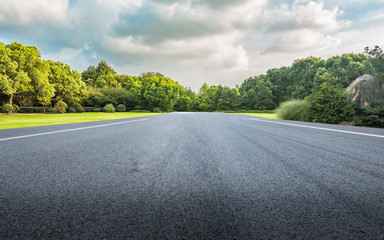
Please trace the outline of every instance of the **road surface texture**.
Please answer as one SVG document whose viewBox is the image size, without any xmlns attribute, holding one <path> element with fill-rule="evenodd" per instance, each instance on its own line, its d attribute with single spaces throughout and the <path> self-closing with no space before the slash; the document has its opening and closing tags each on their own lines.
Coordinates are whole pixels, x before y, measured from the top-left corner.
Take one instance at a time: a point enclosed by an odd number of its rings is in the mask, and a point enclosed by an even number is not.
<svg viewBox="0 0 384 240">
<path fill-rule="evenodd" d="M 241 115 L 231 115 L 220 113 L 172 113 L 152 117 L 18 129 L 0 130 L 0 239 L 384 239 L 384 130 L 377 129 L 270 120 Z"/>
</svg>

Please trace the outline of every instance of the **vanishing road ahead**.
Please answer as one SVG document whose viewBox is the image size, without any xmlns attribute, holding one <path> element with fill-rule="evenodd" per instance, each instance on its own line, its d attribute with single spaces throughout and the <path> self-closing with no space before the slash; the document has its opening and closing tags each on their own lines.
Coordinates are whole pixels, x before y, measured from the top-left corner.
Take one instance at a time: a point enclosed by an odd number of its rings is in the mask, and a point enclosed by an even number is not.
<svg viewBox="0 0 384 240">
<path fill-rule="evenodd" d="M 378 129 L 326 125 L 262 119 L 243 115 L 232 115 L 220 113 L 172 113 L 152 117 L 7 130 L 0 130 L 0 239 L 256 239 L 384 239 L 384 130 Z"/>
</svg>

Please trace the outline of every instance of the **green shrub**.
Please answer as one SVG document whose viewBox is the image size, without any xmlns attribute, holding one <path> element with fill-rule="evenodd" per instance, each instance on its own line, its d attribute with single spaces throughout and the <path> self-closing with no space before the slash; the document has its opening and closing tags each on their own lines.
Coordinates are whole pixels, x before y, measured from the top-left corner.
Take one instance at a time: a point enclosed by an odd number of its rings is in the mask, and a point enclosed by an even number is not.
<svg viewBox="0 0 384 240">
<path fill-rule="evenodd" d="M 92 111 L 95 112 L 102 112 L 104 110 L 101 108 L 96 108 Z"/>
<path fill-rule="evenodd" d="M 13 112 L 16 113 L 20 111 L 20 109 L 18 105 L 14 104 L 13 105 Z"/>
<path fill-rule="evenodd" d="M 349 121 L 355 113 L 355 109 L 352 105 L 348 103 L 347 99 L 347 95 L 342 87 L 335 85 L 330 82 L 325 82 L 317 88 L 313 89 L 311 94 L 305 99 L 310 102 L 312 106 L 312 120 L 315 122 L 337 124 L 343 121 Z"/>
<path fill-rule="evenodd" d="M 118 106 L 117 104 L 116 110 L 119 112 L 125 112 L 126 110 L 126 109 L 125 105 L 121 104 L 119 104 Z"/>
<path fill-rule="evenodd" d="M 67 112 L 70 113 L 75 113 L 76 111 L 77 110 L 73 107 L 69 107 L 68 109 L 67 107 Z"/>
<path fill-rule="evenodd" d="M 156 113 L 160 113 L 161 111 L 161 109 L 157 107 L 153 108 L 153 111 L 152 112 Z"/>
<path fill-rule="evenodd" d="M 9 114 L 12 113 L 12 112 L 14 109 L 12 105 L 8 104 L 4 104 L 4 106 L 3 104 L 1 108 L 2 110 L 2 111 Z"/>
<path fill-rule="evenodd" d="M 108 112 L 112 113 L 115 112 L 115 106 L 114 108 L 113 104 L 107 104 L 103 109 L 104 112 Z"/>
<path fill-rule="evenodd" d="M 80 105 L 82 104 L 77 103 L 73 103 L 71 107 L 72 107 L 76 110 L 74 111 L 80 113 L 84 112 L 84 108 Z"/>
<path fill-rule="evenodd" d="M 203 111 L 208 111 L 210 106 L 208 106 L 210 105 L 206 103 L 202 103 L 199 105 L 199 109 Z"/>
<path fill-rule="evenodd" d="M 365 116 L 361 118 L 359 122 L 356 125 L 372 127 L 384 127 L 384 104 L 376 104 L 378 105 L 374 105 L 371 107 L 366 108 L 362 110 L 362 114 L 366 115 Z"/>
<path fill-rule="evenodd" d="M 63 114 L 61 113 L 65 113 L 68 106 L 65 102 L 61 101 L 60 101 L 56 103 L 54 107 L 57 109 L 57 112 Z"/>
<path fill-rule="evenodd" d="M 57 108 L 51 107 L 49 108 L 48 108 L 45 110 L 49 113 L 58 113 L 58 112 Z"/>
<path fill-rule="evenodd" d="M 276 113 L 279 118 L 287 120 L 304 121 L 308 122 L 311 121 L 311 105 L 308 101 L 302 100 L 291 100 L 281 104 L 279 108 L 277 109 Z"/>
</svg>

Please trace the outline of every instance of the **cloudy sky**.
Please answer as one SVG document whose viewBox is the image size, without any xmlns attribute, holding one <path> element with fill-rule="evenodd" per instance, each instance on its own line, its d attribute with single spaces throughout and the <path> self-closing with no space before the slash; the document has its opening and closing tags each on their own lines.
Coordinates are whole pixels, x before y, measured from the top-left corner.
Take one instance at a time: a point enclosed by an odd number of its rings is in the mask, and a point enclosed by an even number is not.
<svg viewBox="0 0 384 240">
<path fill-rule="evenodd" d="M 220 84 L 233 87 L 243 82 L 247 77 L 263 74 L 268 69 L 291 65 L 294 60 L 310 56 L 315 56 L 325 58 L 350 52 L 361 53 L 364 47 L 378 45 L 384 47 L 384 0 L 325 0 L 321 1 L 301 0 L 290 1 L 276 0 L 84 0 L 2 0 L 0 7 L 0 41 L 7 44 L 16 41 L 24 44 L 37 46 L 42 53 L 43 58 L 63 62 L 81 72 L 91 65 L 96 65 L 101 60 L 105 60 L 120 74 L 138 75 L 143 72 L 151 71 L 160 72 L 186 86 L 196 90 L 205 82 L 209 84 Z"/>
</svg>

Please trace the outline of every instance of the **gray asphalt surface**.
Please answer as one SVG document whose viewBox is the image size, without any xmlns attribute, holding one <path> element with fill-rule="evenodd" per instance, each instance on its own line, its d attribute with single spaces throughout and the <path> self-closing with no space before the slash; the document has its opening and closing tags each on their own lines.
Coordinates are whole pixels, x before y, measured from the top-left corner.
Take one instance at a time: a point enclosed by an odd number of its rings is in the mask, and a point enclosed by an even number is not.
<svg viewBox="0 0 384 240">
<path fill-rule="evenodd" d="M 250 120 L 250 116 L 215 113 L 174 113 L 150 117 L 146 120 L 96 128 L 0 141 L 0 239 L 384 239 L 384 138 L 365 136 Z M 19 129 L 0 130 L 0 140 L 5 138 L 130 120 L 121 120 Z M 305 123 L 305 125 L 380 135 L 384 136 L 384 130 Z"/>
</svg>

